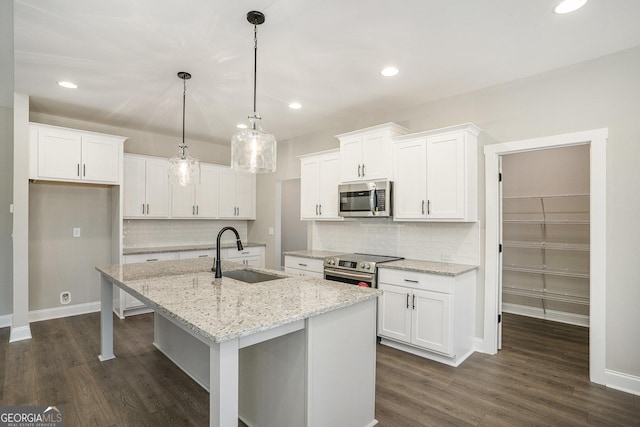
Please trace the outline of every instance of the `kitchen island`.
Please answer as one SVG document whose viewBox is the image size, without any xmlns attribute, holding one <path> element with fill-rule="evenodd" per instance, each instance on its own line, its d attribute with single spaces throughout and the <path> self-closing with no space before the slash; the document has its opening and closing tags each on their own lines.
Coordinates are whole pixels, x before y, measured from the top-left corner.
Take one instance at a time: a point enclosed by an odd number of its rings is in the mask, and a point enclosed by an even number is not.
<svg viewBox="0 0 640 427">
<path fill-rule="evenodd" d="M 374 415 L 375 384 L 376 300 L 381 291 L 317 279 L 292 277 L 280 272 L 251 268 L 238 263 L 222 262 L 223 274 L 235 270 L 252 270 L 278 276 L 272 280 L 256 283 L 246 283 L 226 277 L 214 279 L 210 260 L 190 259 L 178 261 L 117 265 L 96 268 L 101 274 L 101 361 L 113 359 L 113 285 L 120 287 L 142 301 L 156 312 L 156 347 L 170 346 L 167 337 L 175 337 L 179 342 L 178 347 L 190 346 L 195 351 L 179 352 L 169 350 L 170 358 L 179 365 L 195 366 L 202 372 L 208 371 L 207 381 L 199 381 L 210 393 L 210 426 L 236 426 L 239 416 L 247 425 L 370 426 L 377 424 Z M 204 348 L 207 366 L 198 366 L 199 355 Z M 179 360 L 182 356 L 191 357 L 188 361 Z"/>
</svg>

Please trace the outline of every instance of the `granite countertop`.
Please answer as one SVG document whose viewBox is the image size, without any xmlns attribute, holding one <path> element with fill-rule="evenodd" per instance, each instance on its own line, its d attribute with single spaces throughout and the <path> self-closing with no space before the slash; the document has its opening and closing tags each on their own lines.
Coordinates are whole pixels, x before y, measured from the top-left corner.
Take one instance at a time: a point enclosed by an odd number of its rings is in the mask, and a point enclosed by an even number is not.
<svg viewBox="0 0 640 427">
<path fill-rule="evenodd" d="M 300 250 L 298 251 L 292 251 L 284 252 L 283 255 L 287 256 L 294 256 L 307 258 L 314 259 L 323 259 L 328 256 L 332 256 L 344 254 L 344 252 L 340 252 L 317 250 Z"/>
<path fill-rule="evenodd" d="M 179 252 L 182 251 L 209 250 L 216 249 L 216 243 L 209 243 L 207 244 L 198 244 L 175 246 L 153 247 L 127 247 L 123 249 L 123 255 L 145 254 L 154 253 Z M 243 241 L 243 246 L 249 248 L 247 247 L 267 246 L 263 243 L 250 242 L 244 243 Z M 236 242 L 226 243 L 221 244 L 221 249 L 232 248 L 236 248 Z"/>
<path fill-rule="evenodd" d="M 259 283 L 251 284 L 224 277 L 216 280 L 211 270 L 211 259 L 188 259 L 177 261 L 160 261 L 152 263 L 121 264 L 95 268 L 100 272 L 111 279 L 115 284 L 156 310 L 180 323 L 206 339 L 217 343 L 231 340 L 328 312 L 380 296 L 383 292 L 377 289 L 365 288 L 321 279 L 293 277 L 279 271 L 250 267 L 234 262 L 222 261 L 223 277 L 225 271 L 245 269 L 278 275 L 280 279 Z"/>
<path fill-rule="evenodd" d="M 480 267 L 474 265 L 447 263 L 419 260 L 404 259 L 401 260 L 383 263 L 378 265 L 378 269 L 391 269 L 443 275 L 451 276 L 455 276 L 478 269 Z"/>
</svg>

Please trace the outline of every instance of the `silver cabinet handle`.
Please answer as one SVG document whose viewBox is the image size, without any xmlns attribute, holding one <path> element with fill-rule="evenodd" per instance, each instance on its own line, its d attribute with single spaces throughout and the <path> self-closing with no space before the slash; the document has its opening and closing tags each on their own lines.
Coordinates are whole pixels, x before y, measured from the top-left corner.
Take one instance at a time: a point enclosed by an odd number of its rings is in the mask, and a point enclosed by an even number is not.
<svg viewBox="0 0 640 427">
<path fill-rule="evenodd" d="M 86 164 L 83 164 L 83 177 L 86 176 Z"/>
<path fill-rule="evenodd" d="M 196 215 L 199 215 L 199 207 L 200 206 L 196 205 Z"/>
<path fill-rule="evenodd" d="M 80 177 L 80 165 L 78 162 L 77 167 L 77 176 Z"/>
<path fill-rule="evenodd" d="M 419 283 L 419 281 L 418 280 L 404 279 L 405 282 L 414 283 Z"/>
<path fill-rule="evenodd" d="M 406 296 L 407 297 L 406 302 L 406 307 L 408 310 L 409 306 L 409 301 L 410 295 L 408 292 Z"/>
<path fill-rule="evenodd" d="M 365 164 L 363 164 L 362 167 L 362 176 L 365 177 Z"/>
<path fill-rule="evenodd" d="M 149 204 L 147 202 L 146 208 L 146 212 L 147 210 L 146 214 L 149 215 Z"/>
<path fill-rule="evenodd" d="M 206 254 L 202 255 L 197 256 L 200 258 L 206 258 L 210 256 Z"/>
<path fill-rule="evenodd" d="M 425 202 L 426 201 L 422 200 L 421 205 L 421 210 L 423 216 L 425 213 Z"/>
<path fill-rule="evenodd" d="M 430 215 L 430 200 L 427 200 L 427 215 Z"/>
<path fill-rule="evenodd" d="M 192 205 L 192 215 L 195 215 L 195 207 L 196 206 Z"/>
<path fill-rule="evenodd" d="M 145 205 L 143 202 L 142 207 L 142 213 L 144 216 L 145 212 Z"/>
<path fill-rule="evenodd" d="M 153 262 L 158 261 L 158 258 L 154 258 L 152 259 L 148 259 L 145 261 L 149 262 Z"/>
<path fill-rule="evenodd" d="M 318 204 L 316 204 L 315 207 L 315 214 L 318 215 Z"/>
<path fill-rule="evenodd" d="M 299 266 L 307 267 L 307 264 L 302 263 L 298 263 Z"/>
<path fill-rule="evenodd" d="M 240 209 L 241 208 L 237 207 L 237 214 L 239 217 L 240 213 Z"/>
<path fill-rule="evenodd" d="M 416 310 L 415 309 L 415 294 L 413 294 L 412 301 L 412 309 Z"/>
<path fill-rule="evenodd" d="M 358 175 L 360 178 L 361 174 L 361 166 L 359 163 L 358 168 Z"/>
<path fill-rule="evenodd" d="M 322 206 L 323 205 L 319 204 L 319 215 L 321 216 L 322 215 L 322 211 L 321 210 Z"/>
</svg>

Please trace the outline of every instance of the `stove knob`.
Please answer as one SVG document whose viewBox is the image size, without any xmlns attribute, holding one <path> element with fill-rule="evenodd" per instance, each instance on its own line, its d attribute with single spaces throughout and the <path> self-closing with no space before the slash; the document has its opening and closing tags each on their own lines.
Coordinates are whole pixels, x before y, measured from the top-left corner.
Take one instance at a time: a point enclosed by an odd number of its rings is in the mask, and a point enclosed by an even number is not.
<svg viewBox="0 0 640 427">
<path fill-rule="evenodd" d="M 364 263 L 360 263 L 359 267 L 362 269 L 364 269 L 365 264 Z"/>
<path fill-rule="evenodd" d="M 369 270 L 371 269 L 371 265 L 369 264 L 365 264 L 365 269 Z"/>
</svg>

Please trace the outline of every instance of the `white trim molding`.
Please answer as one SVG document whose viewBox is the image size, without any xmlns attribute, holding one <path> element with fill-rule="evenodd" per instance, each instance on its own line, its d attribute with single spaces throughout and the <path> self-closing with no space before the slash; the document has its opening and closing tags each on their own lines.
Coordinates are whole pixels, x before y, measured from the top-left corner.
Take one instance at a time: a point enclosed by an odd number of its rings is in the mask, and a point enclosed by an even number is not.
<svg viewBox="0 0 640 427">
<path fill-rule="evenodd" d="M 545 310 L 542 308 L 502 302 L 502 312 L 507 313 L 547 320 L 559 322 L 584 327 L 589 327 L 589 319 L 588 315 L 569 313 L 547 309 Z"/>
<path fill-rule="evenodd" d="M 6 314 L 8 315 L 4 315 L 0 316 L 0 328 L 10 327 L 12 323 L 12 315 L 10 314 Z"/>
<path fill-rule="evenodd" d="M 30 327 L 28 324 L 27 326 L 17 327 L 12 327 L 11 329 L 9 342 L 15 342 L 30 339 L 32 338 L 31 333 Z"/>
<path fill-rule="evenodd" d="M 500 156 L 513 153 L 568 146 L 589 144 L 590 148 L 590 275 L 590 336 L 589 340 L 590 380 L 596 383 L 606 384 L 605 366 L 606 348 L 606 203 L 606 144 L 608 136 L 608 128 L 488 145 L 484 147 L 485 160 L 486 210 L 485 273 L 484 342 L 484 352 L 490 354 L 497 353 L 498 337 L 497 316 L 500 287 L 499 282 L 499 257 L 498 253 L 499 235 L 498 165 Z"/>
<path fill-rule="evenodd" d="M 640 377 L 627 374 L 607 369 L 606 368 L 605 373 L 607 379 L 606 384 L 607 387 L 640 396 Z"/>
<path fill-rule="evenodd" d="M 100 311 L 100 301 L 85 303 L 45 309 L 30 311 L 29 314 L 29 321 L 34 322 L 60 318 L 86 314 Z"/>
</svg>

